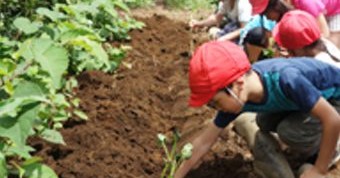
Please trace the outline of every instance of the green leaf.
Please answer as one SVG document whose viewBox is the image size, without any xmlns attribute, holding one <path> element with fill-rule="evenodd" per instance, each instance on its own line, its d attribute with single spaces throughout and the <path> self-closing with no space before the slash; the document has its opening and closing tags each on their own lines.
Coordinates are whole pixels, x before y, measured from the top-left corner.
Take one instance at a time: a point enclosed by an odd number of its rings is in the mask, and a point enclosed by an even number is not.
<svg viewBox="0 0 340 178">
<path fill-rule="evenodd" d="M 80 118 L 84 120 L 88 120 L 88 116 L 83 112 L 79 110 L 75 110 L 74 113 L 76 115 Z"/>
<path fill-rule="evenodd" d="M 13 142 L 12 146 L 23 150 L 26 148 L 26 140 L 33 132 L 33 128 L 34 122 L 37 118 L 38 111 L 39 109 L 39 105 L 35 104 L 28 104 L 30 105 L 26 105 L 22 108 L 22 112 L 18 115 L 20 116 L 14 118 L 12 117 L 4 116 L 6 117 L 0 117 L 0 136 L 8 138 Z"/>
<path fill-rule="evenodd" d="M 13 96 L 13 98 L 27 97 L 30 96 L 39 96 L 43 97 L 44 95 L 43 91 L 42 90 L 38 84 L 32 82 L 26 81 L 22 81 L 24 82 L 20 82 L 16 87 Z"/>
<path fill-rule="evenodd" d="M 94 32 L 89 31 L 85 29 L 72 29 L 67 31 L 62 34 L 61 33 L 60 39 L 62 42 L 63 43 L 67 43 L 67 42 L 76 38 L 80 36 L 88 36 L 99 41 L 101 40 L 100 38 L 95 35 L 97 34 L 94 34 Z"/>
<path fill-rule="evenodd" d="M 27 159 L 31 158 L 30 152 L 34 151 L 35 150 L 31 147 L 26 145 L 24 146 L 19 147 L 15 145 L 10 147 L 9 147 L 7 152 L 10 154 L 21 157 Z"/>
<path fill-rule="evenodd" d="M 45 129 L 41 134 L 41 137 L 50 142 L 58 144 L 62 144 L 65 145 L 65 143 L 61 134 L 57 131 L 49 129 Z"/>
<path fill-rule="evenodd" d="M 34 156 L 36 157 L 32 157 L 24 161 L 23 165 L 21 166 L 29 166 L 31 164 L 38 163 L 42 161 L 42 158 L 40 157 Z"/>
<path fill-rule="evenodd" d="M 19 17 L 15 19 L 13 23 L 15 27 L 22 31 L 26 34 L 30 34 L 34 33 L 39 30 L 39 25 L 36 23 L 30 23 L 32 22 L 28 19 L 24 17 Z"/>
<path fill-rule="evenodd" d="M 181 155 L 183 159 L 188 159 L 190 158 L 192 154 L 193 146 L 191 143 L 187 143 L 183 148 L 181 151 Z"/>
<path fill-rule="evenodd" d="M 6 161 L 5 156 L 1 151 L 0 154 L 0 177 L 2 178 L 6 178 L 8 175 L 6 164 Z"/>
<path fill-rule="evenodd" d="M 39 96 L 27 96 L 29 97 L 14 98 L 2 101 L 1 103 L 0 101 L 0 118 L 5 116 L 16 117 L 18 111 L 19 112 L 21 110 L 20 106 L 32 103 L 44 101 L 44 102 L 48 101 L 43 97 Z"/>
<path fill-rule="evenodd" d="M 3 75 L 7 75 L 15 70 L 16 66 L 16 64 L 12 61 L 8 59 L 2 59 L 0 62 L 0 76 Z"/>
<path fill-rule="evenodd" d="M 30 178 L 58 178 L 57 174 L 50 168 L 47 166 L 43 164 L 39 163 L 31 163 L 33 164 L 26 165 L 22 167 L 25 171 L 25 177 Z"/>
<path fill-rule="evenodd" d="M 129 12 L 129 9 L 127 5 L 122 1 L 113 1 L 114 5 L 127 12 Z"/>
<path fill-rule="evenodd" d="M 66 18 L 66 16 L 62 13 L 55 11 L 51 11 L 50 9 L 44 8 L 39 8 L 35 11 L 39 14 L 45 16 L 49 18 L 53 21 L 58 21 L 56 20 Z"/>
<path fill-rule="evenodd" d="M 104 71 L 109 71 L 111 67 L 110 64 L 108 55 L 102 46 L 102 44 L 98 42 L 94 41 L 91 40 L 85 37 L 80 37 L 71 41 L 70 42 L 72 45 L 81 47 L 83 48 L 89 53 L 97 59 L 98 60 L 91 63 L 91 61 L 90 60 L 86 61 L 83 62 L 85 63 L 93 65 L 91 66 L 86 66 L 86 68 L 98 69 L 102 69 Z"/>
<path fill-rule="evenodd" d="M 90 54 L 94 55 L 96 58 L 104 64 L 105 64 L 105 68 L 104 66 L 103 70 L 106 71 L 106 72 L 110 70 L 110 66 L 108 54 L 106 52 L 103 48 L 101 44 L 97 42 L 89 40 L 86 40 L 89 46 L 91 47 Z"/>
<path fill-rule="evenodd" d="M 13 85 L 10 81 L 6 81 L 5 83 L 5 87 L 4 88 L 6 92 L 10 95 L 12 95 L 14 91 Z"/>
<path fill-rule="evenodd" d="M 54 88 L 59 89 L 61 86 L 61 81 L 63 73 L 65 73 L 67 68 L 68 68 L 69 60 L 67 50 L 62 47 L 56 45 L 52 40 L 48 39 L 44 39 L 40 38 L 41 39 L 34 39 L 31 44 L 29 48 L 32 52 L 27 54 L 33 54 L 33 58 L 39 63 L 44 71 L 48 72 L 51 77 Z"/>
<path fill-rule="evenodd" d="M 19 58 L 20 56 L 24 57 L 27 61 L 29 61 L 33 60 L 34 56 L 32 49 L 31 51 L 32 43 L 32 39 L 29 39 L 27 40 L 19 46 L 19 50 L 14 54 L 15 56 L 15 58 Z"/>
<path fill-rule="evenodd" d="M 18 112 L 20 108 L 19 107 L 22 103 L 23 102 L 22 100 L 18 100 L 10 99 L 11 100 L 7 100 L 0 102 L 0 118 L 5 116 L 16 117 L 17 113 Z"/>
</svg>

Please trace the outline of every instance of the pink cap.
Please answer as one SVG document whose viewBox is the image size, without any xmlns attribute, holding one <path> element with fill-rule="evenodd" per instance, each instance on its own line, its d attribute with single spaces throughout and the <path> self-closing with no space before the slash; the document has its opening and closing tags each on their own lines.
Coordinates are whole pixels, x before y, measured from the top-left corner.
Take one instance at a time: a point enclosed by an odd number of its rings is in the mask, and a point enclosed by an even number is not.
<svg viewBox="0 0 340 178">
<path fill-rule="evenodd" d="M 246 55 L 242 49 L 238 46 L 230 42 L 226 41 L 222 42 L 216 41 L 212 41 L 203 44 L 197 49 L 190 62 L 189 77 L 189 83 L 191 91 L 189 105 L 194 107 L 198 107 L 203 105 L 209 101 L 217 92 L 230 84 L 249 70 L 251 66 Z"/>
<path fill-rule="evenodd" d="M 317 40 L 321 37 L 321 32 L 317 22 L 315 18 L 307 12 L 299 10 L 294 10 L 286 13 L 275 27 L 273 31 L 273 36 L 276 42 L 281 46 L 290 50 L 299 49 L 311 44 Z"/>
</svg>

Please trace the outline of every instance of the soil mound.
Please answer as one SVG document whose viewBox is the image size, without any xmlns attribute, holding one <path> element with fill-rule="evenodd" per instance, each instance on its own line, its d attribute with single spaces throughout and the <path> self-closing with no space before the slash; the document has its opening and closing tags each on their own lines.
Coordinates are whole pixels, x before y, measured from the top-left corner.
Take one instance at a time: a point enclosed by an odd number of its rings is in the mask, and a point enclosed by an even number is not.
<svg viewBox="0 0 340 178">
<path fill-rule="evenodd" d="M 132 41 L 128 44 L 133 47 L 127 58 L 116 74 L 110 75 L 95 71 L 85 73 L 78 77 L 79 84 L 78 95 L 82 101 L 81 108 L 89 115 L 89 120 L 85 122 L 71 121 L 65 124 L 66 128 L 61 131 L 67 145 L 63 146 L 48 144 L 40 140 L 35 140 L 31 143 L 37 150 L 36 154 L 43 157 L 46 163 L 54 169 L 61 178 L 158 178 L 162 169 L 162 151 L 156 143 L 156 133 L 164 133 L 169 135 L 174 128 L 178 128 L 182 132 L 184 141 L 188 140 L 196 133 L 200 131 L 203 126 L 215 113 L 207 108 L 195 109 L 188 108 L 187 103 L 189 92 L 187 81 L 188 64 L 193 44 L 197 45 L 199 40 L 192 37 L 189 28 L 182 22 L 175 22 L 164 16 L 156 14 L 147 18 L 138 18 L 147 25 L 144 29 L 131 32 Z M 195 178 L 211 177 L 216 178 L 228 177 L 233 178 L 255 178 L 251 165 L 251 158 L 243 156 L 249 154 L 242 139 L 235 134 L 231 129 L 226 129 L 219 142 L 213 148 L 202 164 L 187 177 Z"/>
</svg>

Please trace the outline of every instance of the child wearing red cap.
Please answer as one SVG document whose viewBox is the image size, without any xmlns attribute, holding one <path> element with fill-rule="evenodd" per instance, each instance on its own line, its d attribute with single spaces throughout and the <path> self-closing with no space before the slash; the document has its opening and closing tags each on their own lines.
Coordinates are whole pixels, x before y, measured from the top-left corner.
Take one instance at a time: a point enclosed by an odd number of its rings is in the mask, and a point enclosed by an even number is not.
<svg viewBox="0 0 340 178">
<path fill-rule="evenodd" d="M 312 15 L 318 20 L 323 36 L 328 38 L 335 44 L 340 48 L 340 1 L 338 0 L 291 0 L 292 5 L 293 4 L 295 8 L 306 11 Z"/>
<path fill-rule="evenodd" d="M 289 4 L 289 3 L 284 0 L 249 0 L 249 1 L 252 6 L 252 14 L 254 15 L 259 14 L 264 15 L 269 19 L 275 21 L 280 21 L 280 20 L 284 14 L 285 13 L 294 8 Z"/>
<path fill-rule="evenodd" d="M 331 64 L 336 66 L 340 68 L 340 52 L 338 48 L 328 40 L 321 38 L 321 34 L 320 29 L 314 17 L 308 13 L 304 11 L 298 10 L 294 10 L 285 14 L 281 20 L 276 26 L 273 31 L 273 36 L 276 42 L 281 46 L 287 49 L 289 53 L 293 56 L 304 56 L 313 57 L 317 59 Z"/>
<path fill-rule="evenodd" d="M 219 26 L 223 19 L 223 18 L 227 18 L 227 23 L 222 29 L 218 29 L 212 36 L 221 40 L 235 40 L 239 37 L 241 29 L 251 18 L 251 6 L 248 0 L 223 0 L 223 5 L 219 8 L 217 13 L 211 15 L 207 18 L 203 20 L 198 21 L 196 20 L 192 20 L 189 25 L 193 28 L 211 27 L 215 25 Z"/>
<path fill-rule="evenodd" d="M 283 15 L 290 10 L 292 10 L 292 6 L 297 9 L 303 10 L 313 15 L 315 19 L 317 19 L 319 25 L 323 36 L 329 38 L 335 44 L 340 48 L 340 1 L 336 0 L 276 0 L 249 0 L 253 8 L 253 14 L 261 14 L 265 15 L 270 19 L 277 21 L 280 21 Z"/>
<path fill-rule="evenodd" d="M 270 132 L 277 132 L 281 140 L 288 145 L 291 149 L 304 155 L 312 155 L 319 153 L 314 166 L 302 173 L 301 178 L 320 178 L 327 174 L 328 168 L 335 160 L 336 150 L 340 132 L 340 116 L 334 101 L 340 101 L 340 69 L 325 63 L 307 58 L 297 58 L 292 60 L 280 59 L 267 60 L 259 62 L 251 66 L 244 52 L 237 46 L 229 42 L 222 42 L 215 41 L 206 43 L 199 47 L 190 61 L 189 80 L 191 92 L 189 104 L 195 108 L 206 104 L 219 111 L 214 120 L 192 143 L 194 147 L 192 157 L 181 165 L 175 174 L 175 178 L 184 177 L 188 172 L 209 150 L 225 127 L 242 113 L 247 111 L 258 112 L 257 121 L 260 128 L 259 133 L 271 136 Z M 260 160 L 261 165 L 274 165 L 271 169 L 267 169 L 267 173 L 273 177 L 287 178 L 294 177 L 292 173 L 287 176 L 283 176 L 276 172 L 278 165 L 273 164 L 271 154 L 264 151 L 267 145 L 259 144 L 256 150 L 252 150 L 255 160 Z"/>
</svg>

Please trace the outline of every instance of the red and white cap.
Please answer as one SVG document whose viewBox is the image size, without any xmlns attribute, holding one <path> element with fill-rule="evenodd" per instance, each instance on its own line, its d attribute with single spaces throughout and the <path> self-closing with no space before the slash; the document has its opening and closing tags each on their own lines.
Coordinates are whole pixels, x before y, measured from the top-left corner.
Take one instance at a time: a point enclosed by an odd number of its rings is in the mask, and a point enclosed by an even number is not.
<svg viewBox="0 0 340 178">
<path fill-rule="evenodd" d="M 203 44 L 196 50 L 190 62 L 189 75 L 189 82 L 191 93 L 189 103 L 190 106 L 197 107 L 201 106 L 207 103 L 217 92 L 230 84 L 249 70 L 251 67 L 250 63 L 244 51 L 237 45 L 227 41 L 222 42 L 218 41 L 212 41 Z"/>
</svg>

